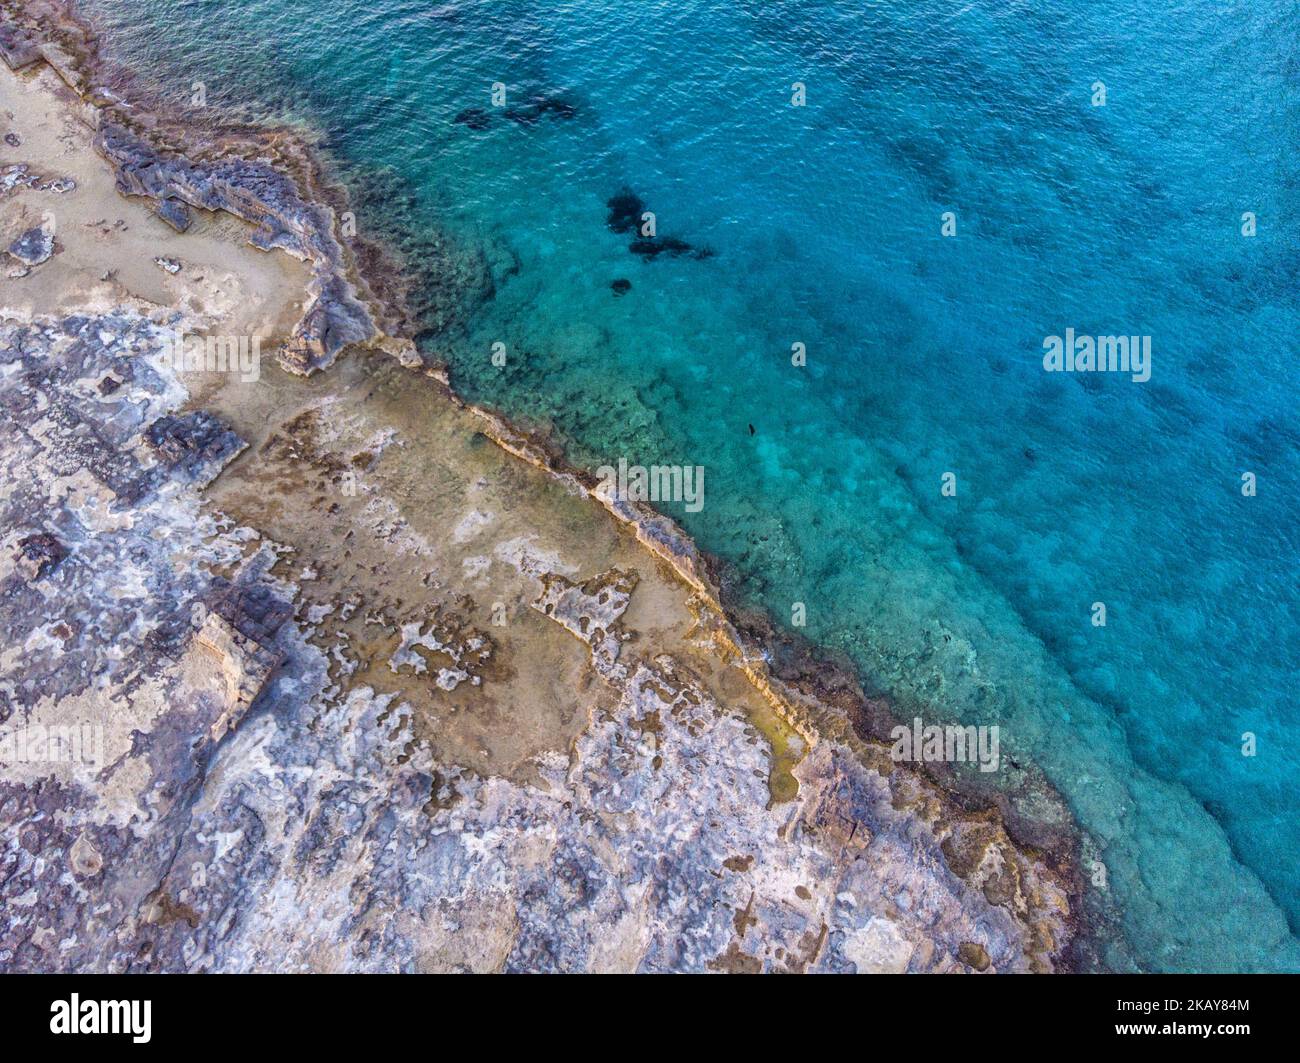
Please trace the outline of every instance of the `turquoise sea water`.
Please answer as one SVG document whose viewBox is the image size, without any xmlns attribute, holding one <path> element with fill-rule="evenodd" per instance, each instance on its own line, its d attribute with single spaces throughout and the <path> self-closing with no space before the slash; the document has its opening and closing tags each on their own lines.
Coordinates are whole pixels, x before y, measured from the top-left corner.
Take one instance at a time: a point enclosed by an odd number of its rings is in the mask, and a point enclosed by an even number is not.
<svg viewBox="0 0 1300 1063">
<path fill-rule="evenodd" d="M 707 471 L 704 509 L 664 506 L 730 567 L 738 596 L 789 624 L 795 601 L 807 607 L 806 635 L 849 656 L 870 690 L 889 693 L 904 714 L 1000 725 L 1004 750 L 1040 766 L 1066 798 L 1105 867 L 1090 903 L 1118 914 L 1118 925 L 1098 926 L 1083 962 L 1116 969 L 1300 970 L 1300 708 L 1297 704 L 1300 435 L 1296 355 L 1300 324 L 1300 12 L 1275 3 L 1002 2 L 578 2 L 358 0 L 92 0 L 115 54 L 182 103 L 203 80 L 211 104 L 312 122 L 355 185 L 362 222 L 485 265 L 492 294 L 428 341 L 470 396 L 556 427 L 578 461 L 702 464 Z M 1151 336 L 1152 379 L 1043 372 L 1043 339 L 1065 332 Z M 607 201 L 627 188 L 655 213 L 659 234 L 711 252 L 638 256 L 611 226 Z M 956 236 L 941 237 L 941 214 L 956 214 Z M 807 366 L 791 365 L 791 344 L 806 345 Z M 1106 627 L 1091 624 L 1093 602 L 1106 603 Z M 1241 235 L 1245 211 L 1258 217 L 1257 236 Z M 791 106 L 792 83 L 806 86 L 806 107 Z M 1242 473 L 1256 474 L 1257 495 L 1242 496 Z M 506 107 L 492 107 L 492 84 L 506 85 Z M 492 344 L 506 344 L 506 367 L 491 364 Z M 1257 755 L 1242 756 L 1243 733 L 1256 735 Z"/>
</svg>

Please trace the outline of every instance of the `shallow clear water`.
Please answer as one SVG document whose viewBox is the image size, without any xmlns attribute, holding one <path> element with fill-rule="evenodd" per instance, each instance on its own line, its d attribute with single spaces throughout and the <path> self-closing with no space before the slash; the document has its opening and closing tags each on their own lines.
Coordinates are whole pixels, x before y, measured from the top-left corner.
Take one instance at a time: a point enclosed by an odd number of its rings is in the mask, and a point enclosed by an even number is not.
<svg viewBox="0 0 1300 1063">
<path fill-rule="evenodd" d="M 117 54 L 183 102 L 201 79 L 213 103 L 312 121 L 358 187 L 402 188 L 360 220 L 446 235 L 493 271 L 494 293 L 463 326 L 433 340 L 470 396 L 557 426 L 579 460 L 704 465 L 704 508 L 663 507 L 732 567 L 740 594 L 788 624 L 794 602 L 806 603 L 808 636 L 849 654 L 869 687 L 897 698 L 902 713 L 1000 724 L 1004 746 L 1044 768 L 1098 846 L 1121 927 L 1098 943 L 1101 964 L 1120 968 L 1300 970 L 1300 869 L 1297 554 L 1300 243 L 1292 216 L 1300 181 L 1300 36 L 1285 5 L 1087 3 L 878 3 L 399 2 L 395 0 L 93 0 Z M 1043 338 L 1065 332 L 1151 336 L 1152 379 L 1043 372 Z M 606 201 L 627 186 L 655 213 L 659 232 L 713 253 L 641 259 L 607 223 Z M 540 93 L 572 105 L 513 122 L 489 100 L 493 82 L 507 85 L 507 108 Z M 940 236 L 942 212 L 956 213 L 957 236 Z M 1257 214 L 1258 235 L 1242 236 L 1242 212 Z M 806 85 L 807 106 L 790 106 L 794 81 Z M 1242 733 L 1257 735 L 1258 755 L 1242 756 Z M 806 344 L 808 365 L 790 365 L 794 342 Z M 1095 80 L 1106 83 L 1106 106 L 1090 105 Z M 1258 494 L 1242 496 L 1242 473 L 1257 475 Z M 1106 603 L 1106 627 L 1091 624 L 1093 602 Z M 940 493 L 945 472 L 956 474 L 956 498 Z M 507 345 L 504 369 L 489 360 L 496 342 Z"/>
</svg>

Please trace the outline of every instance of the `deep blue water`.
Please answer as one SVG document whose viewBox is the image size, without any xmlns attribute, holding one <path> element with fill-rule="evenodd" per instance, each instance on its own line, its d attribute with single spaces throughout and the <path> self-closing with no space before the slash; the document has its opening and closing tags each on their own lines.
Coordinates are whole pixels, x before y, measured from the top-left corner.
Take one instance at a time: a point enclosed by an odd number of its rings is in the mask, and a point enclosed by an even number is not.
<svg viewBox="0 0 1300 1063">
<path fill-rule="evenodd" d="M 807 607 L 806 635 L 851 657 L 867 685 L 928 716 L 999 724 L 1004 747 L 1042 767 L 1066 798 L 1105 866 L 1103 897 L 1122 921 L 1099 935 L 1100 964 L 1122 969 L 1300 969 L 1300 716 L 1296 703 L 1300 442 L 1296 355 L 1300 324 L 1300 35 L 1295 7 L 1267 2 L 903 2 L 417 2 L 413 0 L 93 0 L 117 54 L 182 102 L 201 79 L 213 104 L 313 123 L 359 193 L 387 188 L 361 220 L 446 246 L 491 270 L 495 291 L 460 326 L 430 340 L 469 395 L 557 427 L 579 461 L 700 464 L 706 468 L 705 508 L 664 507 L 733 569 L 739 594 L 788 624 L 796 601 Z M 1043 339 L 1065 332 L 1151 336 L 1151 378 L 1044 372 Z M 608 224 L 607 200 L 628 187 L 655 213 L 659 232 L 712 253 L 638 257 Z M 529 109 L 537 94 L 574 108 Z M 794 342 L 806 344 L 808 365 L 790 365 Z M 791 106 L 792 83 L 806 85 L 806 107 Z M 1091 624 L 1093 602 L 1106 603 L 1106 627 Z M 505 369 L 489 361 L 495 342 L 509 351 Z M 956 236 L 940 235 L 945 211 L 956 214 Z M 491 106 L 495 82 L 506 85 L 506 108 Z M 1106 84 L 1106 106 L 1091 105 L 1096 80 Z M 1257 216 L 1257 235 L 1241 234 L 1245 211 Z M 1243 733 L 1256 735 L 1256 756 L 1242 756 Z M 956 474 L 956 497 L 940 493 L 946 472 Z M 1242 495 L 1244 472 L 1256 474 L 1257 494 Z"/>
</svg>

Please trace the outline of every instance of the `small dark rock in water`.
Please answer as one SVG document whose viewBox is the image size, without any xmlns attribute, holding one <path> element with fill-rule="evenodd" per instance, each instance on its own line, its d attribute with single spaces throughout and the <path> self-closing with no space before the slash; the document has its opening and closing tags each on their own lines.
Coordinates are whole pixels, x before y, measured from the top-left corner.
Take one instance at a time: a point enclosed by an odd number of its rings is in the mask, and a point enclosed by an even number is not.
<svg viewBox="0 0 1300 1063">
<path fill-rule="evenodd" d="M 165 197 L 159 203 L 157 209 L 158 216 L 178 232 L 185 232 L 192 223 L 192 214 L 187 204 L 180 200 L 172 197 Z"/>
<path fill-rule="evenodd" d="M 606 224 L 610 230 L 616 233 L 625 233 L 638 231 L 646 206 L 643 200 L 629 189 L 625 188 L 606 201 L 609 212 Z"/>
<path fill-rule="evenodd" d="M 616 296 L 620 296 L 627 293 L 631 288 L 631 281 L 621 278 L 614 280 L 611 284 L 611 288 Z"/>
<path fill-rule="evenodd" d="M 8 253 L 28 267 L 38 265 L 50 258 L 54 250 L 54 235 L 42 226 L 36 226 L 24 232 L 8 246 Z"/>
<path fill-rule="evenodd" d="M 541 116 L 539 112 L 532 108 L 525 107 L 517 108 L 512 107 L 503 111 L 503 117 L 518 124 L 525 125 L 535 124 Z"/>
<path fill-rule="evenodd" d="M 570 120 L 576 117 L 577 113 L 576 107 L 567 101 L 560 98 L 550 97 L 539 101 L 538 108 L 545 114 L 549 114 L 562 120 Z"/>
<path fill-rule="evenodd" d="M 673 237 L 656 237 L 635 239 L 629 246 L 631 252 L 646 258 L 654 258 L 665 253 L 675 256 L 690 253 L 694 253 L 696 257 L 705 257 L 712 252 L 697 252 L 692 245 L 680 239 Z"/>
<path fill-rule="evenodd" d="M 490 115 L 481 108 L 466 108 L 457 114 L 454 119 L 454 123 L 467 125 L 472 130 L 481 131 L 487 129 L 490 123 Z"/>
<path fill-rule="evenodd" d="M 18 542 L 18 550 L 15 556 L 16 569 L 25 579 L 32 580 L 42 578 L 59 565 L 69 552 L 54 536 L 47 533 L 39 533 L 24 538 Z"/>
<path fill-rule="evenodd" d="M 1227 817 L 1227 808 L 1220 802 L 1212 800 L 1203 800 L 1201 803 L 1206 812 L 1215 819 L 1222 821 Z"/>
<path fill-rule="evenodd" d="M 191 480 L 204 482 L 218 471 L 244 447 L 243 440 L 217 418 L 206 411 L 198 410 L 179 416 L 166 415 L 155 421 L 146 431 L 145 438 L 166 464 L 188 476 Z"/>
<path fill-rule="evenodd" d="M 4 142 L 11 147 L 17 147 L 21 145 L 21 140 L 17 134 L 13 132 L 5 133 Z"/>
</svg>

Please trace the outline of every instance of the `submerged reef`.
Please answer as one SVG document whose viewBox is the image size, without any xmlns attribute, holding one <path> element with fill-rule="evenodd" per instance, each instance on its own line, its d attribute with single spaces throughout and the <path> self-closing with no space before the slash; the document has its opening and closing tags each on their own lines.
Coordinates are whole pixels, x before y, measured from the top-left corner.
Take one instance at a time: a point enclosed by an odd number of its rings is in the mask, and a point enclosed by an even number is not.
<svg viewBox="0 0 1300 1063">
<path fill-rule="evenodd" d="M 568 122 L 578 116 L 578 107 L 562 95 L 535 92 L 525 96 L 522 103 L 488 109 L 477 107 L 464 108 L 454 116 L 453 122 L 477 132 L 485 131 L 492 127 L 494 114 L 505 120 L 519 126 L 531 126 L 546 117 Z"/>
<path fill-rule="evenodd" d="M 714 252 L 708 248 L 699 248 L 677 237 L 653 235 L 643 235 L 643 222 L 649 210 L 644 200 L 630 188 L 624 187 L 608 199 L 606 224 L 610 231 L 620 234 L 633 234 L 634 238 L 629 245 L 629 251 L 647 261 L 664 254 L 674 257 L 686 255 L 699 259 L 711 258 Z"/>
</svg>

